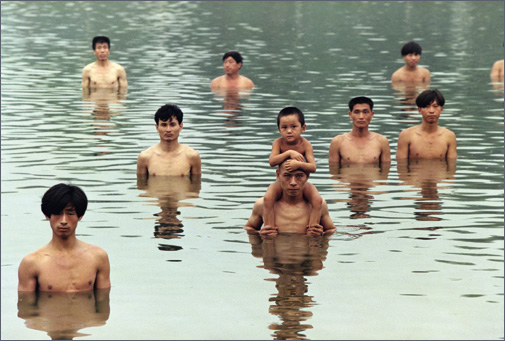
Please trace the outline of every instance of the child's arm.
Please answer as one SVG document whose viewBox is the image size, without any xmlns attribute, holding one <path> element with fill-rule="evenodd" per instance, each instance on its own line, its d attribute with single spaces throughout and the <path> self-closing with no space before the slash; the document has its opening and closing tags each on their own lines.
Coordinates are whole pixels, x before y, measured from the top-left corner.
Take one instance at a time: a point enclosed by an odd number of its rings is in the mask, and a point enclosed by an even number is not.
<svg viewBox="0 0 505 341">
<path fill-rule="evenodd" d="M 303 194 L 306 199 L 311 205 L 311 211 L 309 221 L 309 228 L 320 223 L 321 214 L 322 206 L 323 199 L 318 192 L 317 188 L 311 183 L 307 182 L 303 190 Z"/>
<path fill-rule="evenodd" d="M 282 189 L 279 183 L 275 182 L 269 186 L 264 196 L 264 205 L 263 218 L 265 226 L 270 226 L 275 227 L 275 220 L 274 205 L 277 200 L 279 200 L 282 195 Z"/>
<path fill-rule="evenodd" d="M 304 140 L 305 157 L 302 161 L 297 159 L 295 160 L 288 160 L 286 164 L 286 168 L 289 172 L 297 169 L 301 169 L 307 172 L 312 173 L 316 171 L 316 164 L 314 156 L 313 151 L 312 145 L 306 140 Z"/>
<path fill-rule="evenodd" d="M 293 150 L 287 150 L 286 152 L 282 153 L 281 154 L 280 147 L 280 139 L 277 139 L 273 142 L 272 149 L 269 159 L 270 166 L 272 167 L 276 166 L 280 164 L 285 160 L 289 158 L 301 161 L 305 160 L 304 159 L 303 155 Z"/>
</svg>

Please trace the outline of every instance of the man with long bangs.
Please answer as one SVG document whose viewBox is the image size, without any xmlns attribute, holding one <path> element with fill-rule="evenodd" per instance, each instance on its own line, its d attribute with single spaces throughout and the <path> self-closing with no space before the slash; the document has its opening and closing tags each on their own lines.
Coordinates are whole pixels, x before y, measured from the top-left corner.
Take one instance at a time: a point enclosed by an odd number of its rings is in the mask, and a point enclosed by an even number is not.
<svg viewBox="0 0 505 341">
<path fill-rule="evenodd" d="M 75 292 L 110 288 L 110 266 L 107 253 L 101 248 L 76 239 L 76 229 L 86 210 L 88 201 L 84 192 L 77 186 L 60 183 L 47 190 L 42 199 L 41 210 L 49 222 L 52 230 L 52 239 L 48 244 L 24 257 L 20 264 L 18 271 L 18 291 L 23 292 L 45 291 L 52 292 Z"/>
<path fill-rule="evenodd" d="M 404 45 L 401 50 L 401 55 L 405 62 L 405 65 L 393 73 L 391 79 L 392 83 L 401 82 L 415 82 L 430 83 L 430 73 L 428 69 L 418 66 L 422 51 L 421 47 L 417 42 L 412 41 L 405 44 Z"/>
</svg>

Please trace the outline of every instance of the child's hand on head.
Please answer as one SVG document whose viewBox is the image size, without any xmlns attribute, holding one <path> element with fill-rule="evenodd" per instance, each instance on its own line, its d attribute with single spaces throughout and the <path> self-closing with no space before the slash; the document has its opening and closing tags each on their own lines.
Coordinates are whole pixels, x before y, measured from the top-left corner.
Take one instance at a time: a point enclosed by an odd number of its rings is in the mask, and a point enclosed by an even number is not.
<svg viewBox="0 0 505 341">
<path fill-rule="evenodd" d="M 296 151 L 292 150 L 290 152 L 290 158 L 297 161 L 302 162 L 306 161 L 305 160 L 304 156 L 300 153 Z"/>
</svg>

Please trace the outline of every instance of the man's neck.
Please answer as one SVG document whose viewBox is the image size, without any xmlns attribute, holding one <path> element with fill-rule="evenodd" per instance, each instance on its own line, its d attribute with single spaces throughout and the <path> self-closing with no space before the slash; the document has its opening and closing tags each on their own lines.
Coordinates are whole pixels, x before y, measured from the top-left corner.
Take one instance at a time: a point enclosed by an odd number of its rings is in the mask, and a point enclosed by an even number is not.
<svg viewBox="0 0 505 341">
<path fill-rule="evenodd" d="M 429 133 L 433 133 L 437 131 L 438 129 L 438 122 L 432 123 L 425 122 L 424 119 L 421 124 L 421 130 L 424 132 Z"/>
<path fill-rule="evenodd" d="M 63 238 L 53 235 L 53 237 L 50 243 L 51 248 L 52 248 L 59 251 L 69 251 L 73 249 L 74 249 L 78 242 L 77 237 L 76 239 L 75 235 L 67 237 L 68 238 Z"/>
<path fill-rule="evenodd" d="M 96 65 L 100 66 L 98 67 L 102 67 L 104 68 L 109 66 L 110 65 L 110 61 L 107 59 L 103 61 L 99 60 L 96 61 Z"/>
<path fill-rule="evenodd" d="M 160 140 L 160 141 L 159 145 L 163 152 L 170 152 L 174 151 L 178 149 L 180 145 L 178 141 L 179 140 L 174 140 L 170 141 Z"/>
<path fill-rule="evenodd" d="M 408 72 L 413 72 L 417 71 L 418 66 L 417 65 L 413 66 L 411 66 L 407 64 L 405 66 L 405 70 Z"/>
<path fill-rule="evenodd" d="M 360 138 L 364 138 L 370 135 L 370 133 L 368 129 L 368 127 L 362 128 L 358 128 L 354 126 L 351 132 L 351 136 L 353 137 Z"/>
<path fill-rule="evenodd" d="M 240 77 L 239 73 L 237 72 L 238 73 L 229 74 L 225 74 L 225 79 L 228 81 L 234 81 L 239 79 Z"/>
</svg>

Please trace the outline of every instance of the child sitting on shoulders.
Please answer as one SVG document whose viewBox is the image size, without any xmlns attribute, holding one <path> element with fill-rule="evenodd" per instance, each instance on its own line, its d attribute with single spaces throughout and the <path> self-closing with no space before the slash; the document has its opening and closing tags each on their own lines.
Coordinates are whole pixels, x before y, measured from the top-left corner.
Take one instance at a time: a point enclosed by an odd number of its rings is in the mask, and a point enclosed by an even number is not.
<svg viewBox="0 0 505 341">
<path fill-rule="evenodd" d="M 308 140 L 300 135 L 306 130 L 305 120 L 303 113 L 297 107 L 286 107 L 279 112 L 277 119 L 277 124 L 281 137 L 276 139 L 273 143 L 272 150 L 269 159 L 270 166 L 274 167 L 280 164 L 287 159 L 286 164 L 286 169 L 290 172 L 300 168 L 306 172 L 312 173 L 316 171 L 316 164 L 312 146 Z M 264 226 L 275 226 L 274 203 L 279 200 L 283 192 L 281 184 L 277 181 L 270 185 L 264 197 Z M 308 228 L 318 224 L 321 216 L 322 204 L 322 198 L 313 184 L 307 183 L 303 191 L 303 196 L 312 205 Z"/>
</svg>

